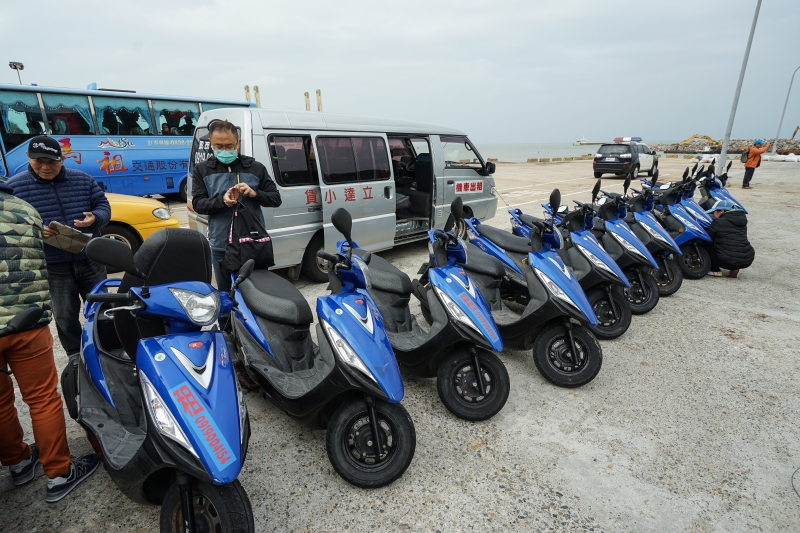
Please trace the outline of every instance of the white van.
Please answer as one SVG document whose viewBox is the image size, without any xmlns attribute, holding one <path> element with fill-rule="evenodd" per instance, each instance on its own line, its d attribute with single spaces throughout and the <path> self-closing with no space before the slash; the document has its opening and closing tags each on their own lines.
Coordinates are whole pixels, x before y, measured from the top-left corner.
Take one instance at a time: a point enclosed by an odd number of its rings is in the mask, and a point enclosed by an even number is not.
<svg viewBox="0 0 800 533">
<path fill-rule="evenodd" d="M 353 239 L 361 248 L 372 251 L 384 250 L 399 244 L 427 238 L 427 230 L 444 226 L 449 214 L 449 206 L 456 195 L 462 195 L 466 215 L 484 219 L 494 217 L 497 206 L 493 176 L 495 165 L 483 159 L 463 132 L 449 128 L 413 122 L 327 113 L 274 111 L 254 108 L 240 109 L 229 108 L 207 111 L 200 116 L 194 136 L 189 168 L 190 178 L 194 166 L 213 153 L 207 140 L 207 124 L 214 119 L 227 119 L 241 129 L 241 153 L 253 157 L 267 167 L 281 194 L 281 207 L 263 209 L 267 229 L 272 237 L 276 268 L 289 267 L 289 277 L 297 280 L 301 270 L 315 282 L 327 281 L 326 263 L 316 258 L 317 251 L 324 249 L 332 253 L 340 236 L 330 223 L 331 215 L 338 207 L 346 208 L 353 217 Z M 189 196 L 189 226 L 207 234 L 206 217 L 193 212 Z"/>
</svg>

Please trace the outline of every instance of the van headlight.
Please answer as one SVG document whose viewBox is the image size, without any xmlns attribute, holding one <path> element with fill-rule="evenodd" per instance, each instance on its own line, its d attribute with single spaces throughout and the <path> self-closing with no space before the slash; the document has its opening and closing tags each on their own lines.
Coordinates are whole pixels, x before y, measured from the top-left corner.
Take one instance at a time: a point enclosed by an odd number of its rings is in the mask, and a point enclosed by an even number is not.
<svg viewBox="0 0 800 533">
<path fill-rule="evenodd" d="M 552 279 L 539 269 L 532 267 L 537 276 L 553 297 L 566 303 L 579 310 L 581 309 L 578 306 Z"/>
<path fill-rule="evenodd" d="M 147 408 L 150 415 L 160 433 L 176 442 L 182 446 L 196 458 L 199 459 L 199 457 L 176 420 L 163 400 L 143 372 L 140 371 L 139 374 Z"/>
<path fill-rule="evenodd" d="M 626 239 L 614 232 L 611 232 L 615 239 L 628 251 L 633 254 L 646 260 L 648 259 L 634 246 Z"/>
<path fill-rule="evenodd" d="M 436 287 L 433 287 L 436 294 L 443 303 L 449 314 L 451 316 L 458 322 L 474 330 L 480 334 L 483 335 L 479 328 L 477 326 L 458 306 L 453 300 L 442 291 Z"/>
<path fill-rule="evenodd" d="M 172 217 L 171 216 L 169 212 L 166 208 L 160 207 L 153 210 L 152 213 L 155 217 L 161 220 L 168 220 Z"/>
<path fill-rule="evenodd" d="M 359 371 L 377 384 L 377 381 L 372 374 L 366 367 L 360 358 L 351 347 L 327 321 L 319 319 L 334 350 L 341 360 L 351 367 Z"/>
<path fill-rule="evenodd" d="M 178 301 L 189 318 L 196 324 L 201 326 L 205 326 L 210 324 L 217 320 L 220 308 L 220 301 L 218 293 L 214 290 L 207 295 L 202 295 L 193 291 L 175 288 L 168 289 Z"/>
<path fill-rule="evenodd" d="M 618 275 L 604 262 L 594 254 L 584 247 L 578 244 L 574 244 L 586 257 L 592 264 L 601 269 L 616 276 Z"/>
</svg>

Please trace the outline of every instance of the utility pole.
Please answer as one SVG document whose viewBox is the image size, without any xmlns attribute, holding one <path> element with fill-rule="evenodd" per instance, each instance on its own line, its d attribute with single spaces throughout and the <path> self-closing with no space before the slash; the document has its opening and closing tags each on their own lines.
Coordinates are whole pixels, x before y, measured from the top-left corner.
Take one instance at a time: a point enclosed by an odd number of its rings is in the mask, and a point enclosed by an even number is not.
<svg viewBox="0 0 800 533">
<path fill-rule="evenodd" d="M 21 80 L 20 71 L 24 69 L 24 67 L 23 63 L 19 62 L 15 62 L 11 61 L 13 62 L 9 62 L 9 67 L 14 70 L 16 70 L 18 76 L 19 84 L 22 85 Z"/>
<path fill-rule="evenodd" d="M 316 92 L 317 102 L 318 112 L 322 112 L 322 103 L 321 90 L 317 88 Z"/>
<path fill-rule="evenodd" d="M 748 61 L 752 42 L 757 22 L 761 4 L 761 0 L 757 0 L 757 4 L 749 36 L 744 56 L 739 78 L 725 135 L 717 169 L 720 170 L 726 165 L 727 152 L 739 98 Z"/>
<path fill-rule="evenodd" d="M 785 113 L 787 107 L 792 86 L 794 77 L 798 70 L 800 70 L 800 65 L 793 73 L 790 82 L 785 103 L 781 117 L 779 123 L 778 129 L 774 140 L 773 145 L 771 152 L 773 155 L 776 154 L 778 140 L 784 117 Z"/>
<path fill-rule="evenodd" d="M 309 92 L 304 92 L 305 105 L 305 109 L 306 111 L 310 111 L 310 103 Z"/>
</svg>

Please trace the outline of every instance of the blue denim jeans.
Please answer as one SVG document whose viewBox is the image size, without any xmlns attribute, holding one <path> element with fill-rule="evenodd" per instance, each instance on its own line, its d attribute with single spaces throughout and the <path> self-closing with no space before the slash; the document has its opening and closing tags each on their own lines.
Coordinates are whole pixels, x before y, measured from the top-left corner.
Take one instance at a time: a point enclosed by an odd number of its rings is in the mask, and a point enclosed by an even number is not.
<svg viewBox="0 0 800 533">
<path fill-rule="evenodd" d="M 51 263 L 47 265 L 48 279 L 52 305 L 52 311 L 56 324 L 59 340 L 68 356 L 79 354 L 82 328 L 79 319 L 81 311 L 81 300 L 85 300 L 86 296 L 97 283 L 105 279 L 107 275 L 105 267 L 88 259 L 84 259 L 75 262 L 59 263 Z"/>
</svg>

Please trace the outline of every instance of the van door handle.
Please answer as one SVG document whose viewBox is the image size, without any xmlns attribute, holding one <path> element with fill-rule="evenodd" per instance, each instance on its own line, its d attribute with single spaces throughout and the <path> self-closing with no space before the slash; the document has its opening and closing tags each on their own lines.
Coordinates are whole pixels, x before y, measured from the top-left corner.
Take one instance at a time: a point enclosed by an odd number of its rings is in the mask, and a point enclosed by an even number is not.
<svg viewBox="0 0 800 533">
<path fill-rule="evenodd" d="M 392 197 L 392 186 L 385 186 L 384 189 L 384 197 L 387 199 L 391 199 Z"/>
<path fill-rule="evenodd" d="M 449 180 L 445 183 L 447 183 L 447 185 L 452 185 L 454 184 L 454 180 Z"/>
</svg>

